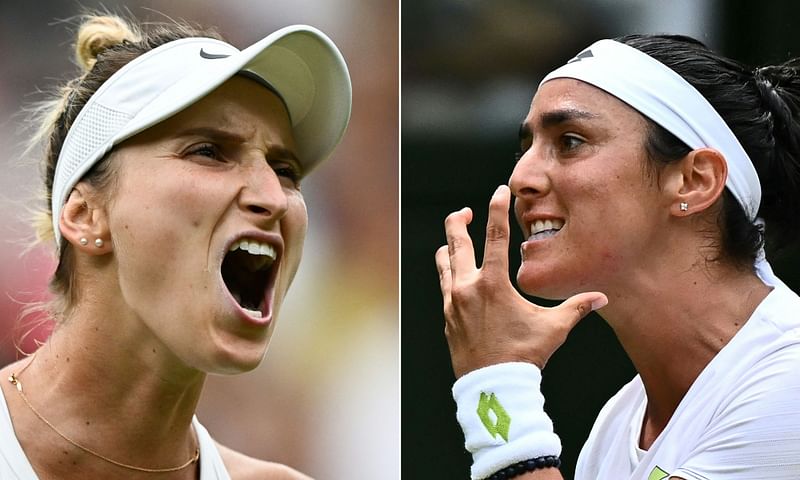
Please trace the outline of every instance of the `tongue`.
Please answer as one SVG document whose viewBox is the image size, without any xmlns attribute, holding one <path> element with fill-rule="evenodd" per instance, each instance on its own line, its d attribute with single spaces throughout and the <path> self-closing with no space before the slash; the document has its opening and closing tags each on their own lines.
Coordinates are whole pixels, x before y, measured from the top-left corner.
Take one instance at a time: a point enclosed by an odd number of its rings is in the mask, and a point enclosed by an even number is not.
<svg viewBox="0 0 800 480">
<path fill-rule="evenodd" d="M 237 303 L 250 315 L 257 318 L 262 318 L 263 314 L 260 310 L 256 309 L 250 309 L 244 304 L 242 302 L 241 294 L 237 291 L 230 292 Z"/>
<path fill-rule="evenodd" d="M 242 300 L 242 295 L 240 291 L 236 288 L 231 288 L 231 294 L 238 304 L 244 309 L 250 312 L 254 312 L 252 311 L 258 312 L 258 310 L 254 310 L 247 307 L 251 307 L 257 309 L 259 305 L 248 305 L 246 301 L 244 303 Z"/>
</svg>

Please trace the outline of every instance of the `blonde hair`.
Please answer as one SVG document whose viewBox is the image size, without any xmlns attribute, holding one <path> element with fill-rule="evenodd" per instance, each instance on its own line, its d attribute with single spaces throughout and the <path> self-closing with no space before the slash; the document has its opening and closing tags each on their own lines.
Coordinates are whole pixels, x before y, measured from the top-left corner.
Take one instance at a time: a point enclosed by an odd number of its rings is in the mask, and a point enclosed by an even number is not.
<svg viewBox="0 0 800 480">
<path fill-rule="evenodd" d="M 53 175 L 59 152 L 69 127 L 80 109 L 94 92 L 89 85 L 84 85 L 83 81 L 97 62 L 97 57 L 110 47 L 127 42 L 141 42 L 141 35 L 138 25 L 129 23 L 115 15 L 96 15 L 86 14 L 82 19 L 74 46 L 75 61 L 81 69 L 81 75 L 59 88 L 53 97 L 35 106 L 34 117 L 38 127 L 30 141 L 29 148 L 41 144 L 45 145 L 45 156 L 44 172 L 46 187 L 46 206 L 35 214 L 33 222 L 37 240 L 42 243 L 54 243 L 54 235 L 50 202 L 51 198 Z M 60 136 L 60 129 L 65 135 Z M 74 115 L 69 114 L 75 109 Z M 81 99 L 80 106 L 76 105 Z"/>
<path fill-rule="evenodd" d="M 182 21 L 172 21 L 168 23 L 147 23 L 147 29 L 134 20 L 127 20 L 114 14 L 86 14 L 81 16 L 74 46 L 75 60 L 81 70 L 80 75 L 55 90 L 49 99 L 32 107 L 33 134 L 28 144 L 28 151 L 42 145 L 43 205 L 34 213 L 32 221 L 37 242 L 55 246 L 51 201 L 54 174 L 59 155 L 68 131 L 82 108 L 103 83 L 122 67 L 139 56 L 166 43 L 183 38 L 194 37 L 222 38 L 214 29 L 204 29 Z M 72 248 L 68 242 L 64 242 L 59 252 L 58 265 L 50 283 L 50 289 L 55 298 L 46 307 L 50 315 L 58 321 L 62 320 L 77 301 L 77 279 Z M 81 180 L 87 182 L 98 191 L 109 193 L 114 177 L 113 162 L 109 161 L 110 153 L 92 168 Z"/>
</svg>

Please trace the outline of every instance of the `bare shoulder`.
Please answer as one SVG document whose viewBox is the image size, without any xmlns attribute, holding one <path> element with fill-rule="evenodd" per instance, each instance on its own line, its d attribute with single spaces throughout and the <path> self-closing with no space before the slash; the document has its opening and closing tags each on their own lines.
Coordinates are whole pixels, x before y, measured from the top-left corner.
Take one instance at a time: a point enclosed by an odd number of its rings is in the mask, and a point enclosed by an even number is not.
<svg viewBox="0 0 800 480">
<path fill-rule="evenodd" d="M 236 451 L 217 443 L 217 446 L 223 461 L 230 475 L 232 480 L 313 480 L 308 476 L 303 474 L 285 465 L 253 458 Z"/>
</svg>

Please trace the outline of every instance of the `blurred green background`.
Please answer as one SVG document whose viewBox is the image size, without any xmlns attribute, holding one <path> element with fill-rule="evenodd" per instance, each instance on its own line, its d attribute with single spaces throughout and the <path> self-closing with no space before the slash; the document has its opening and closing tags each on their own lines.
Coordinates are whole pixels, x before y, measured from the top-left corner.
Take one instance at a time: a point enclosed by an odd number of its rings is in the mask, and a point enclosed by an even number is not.
<svg viewBox="0 0 800 480">
<path fill-rule="evenodd" d="M 540 78 L 597 39 L 632 33 L 680 33 L 696 37 L 717 51 L 755 66 L 779 62 L 800 53 L 799 3 L 789 0 L 763 2 L 694 0 L 664 1 L 624 0 L 405 0 L 401 6 L 402 89 L 401 154 L 402 196 L 401 223 L 402 355 L 402 477 L 410 479 L 467 479 L 471 457 L 463 450 L 463 436 L 455 420 L 455 406 L 450 393 L 453 377 L 443 330 L 440 293 L 432 254 L 444 242 L 443 221 L 448 212 L 470 205 L 476 213 L 471 230 L 480 259 L 488 199 L 498 184 L 507 183 L 518 147 L 517 132 Z M 544 370 L 543 388 L 548 410 L 563 441 L 564 478 L 572 478 L 577 455 L 601 406 L 635 373 L 609 327 L 594 314 L 581 322 Z M 770 256 L 777 273 L 796 289 L 800 284 L 796 256 L 790 252 L 781 257 Z M 515 273 L 520 262 L 516 247 L 522 236 L 515 230 L 511 250 L 511 271 Z"/>
</svg>

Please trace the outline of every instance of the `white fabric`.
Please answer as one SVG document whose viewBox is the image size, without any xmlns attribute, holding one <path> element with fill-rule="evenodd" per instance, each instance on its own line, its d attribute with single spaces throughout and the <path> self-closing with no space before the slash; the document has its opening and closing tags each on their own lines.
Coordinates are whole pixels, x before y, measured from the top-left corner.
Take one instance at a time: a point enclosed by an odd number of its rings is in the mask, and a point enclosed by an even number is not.
<svg viewBox="0 0 800 480">
<path fill-rule="evenodd" d="M 510 362 L 492 365 L 471 372 L 458 379 L 453 386 L 453 395 L 457 405 L 457 417 L 465 436 L 465 447 L 473 456 L 473 464 L 471 468 L 471 479 L 476 480 L 485 479 L 500 470 L 518 462 L 542 456 L 559 456 L 561 452 L 560 438 L 553 432 L 553 423 L 544 411 L 544 397 L 540 392 L 541 370 L 533 364 L 520 362 Z M 479 413 L 481 398 L 485 399 L 483 413 L 490 426 L 486 426 Z M 498 433 L 501 428 L 496 428 L 502 422 L 501 415 L 507 419 L 508 430 Z M 487 412 L 486 407 L 493 404 L 498 407 Z"/>
<path fill-rule="evenodd" d="M 37 480 L 38 478 L 28 460 L 20 444 L 16 437 L 8 408 L 2 390 L 0 390 L 0 479 L 7 480 Z"/>
<path fill-rule="evenodd" d="M 542 80 L 541 84 L 556 78 L 574 78 L 595 86 L 615 96 L 670 132 L 693 149 L 708 147 L 718 150 L 725 158 L 729 168 L 726 186 L 742 206 L 751 221 L 756 220 L 761 198 L 761 186 L 754 166 L 736 137 L 718 113 L 698 91 L 673 70 L 646 54 L 630 46 L 611 40 L 600 40 L 589 47 L 566 64 L 550 73 Z"/>
<path fill-rule="evenodd" d="M 0 480 L 39 480 L 33 469 L 16 437 L 6 401 L 0 389 Z M 206 430 L 195 417 L 193 423 L 199 444 L 200 454 L 200 480 L 231 480 L 229 476 L 218 451 L 215 443 Z"/>
<path fill-rule="evenodd" d="M 203 427 L 195 416 L 192 423 L 198 439 L 200 450 L 200 480 L 230 480 L 230 477 L 224 464 L 215 442 L 210 435 L 204 426 Z"/>
<path fill-rule="evenodd" d="M 348 123 L 351 110 L 352 89 L 349 74 L 342 55 L 330 39 L 317 29 L 303 25 L 294 25 L 277 31 L 242 51 L 224 42 L 207 38 L 190 38 L 173 41 L 147 52 L 126 65 L 109 78 L 92 96 L 76 118 L 67 135 L 56 166 L 52 195 L 53 224 L 57 245 L 61 242 L 59 223 L 61 209 L 76 183 L 117 144 L 179 112 L 199 100 L 237 73 L 252 77 L 276 91 L 287 106 L 297 147 L 298 158 L 306 174 L 327 157 L 340 140 Z"/>
<path fill-rule="evenodd" d="M 664 430 L 640 460 L 637 451 L 647 398 L 639 376 L 623 388 L 603 408 L 579 457 L 575 480 L 658 480 L 675 476 L 689 480 L 800 480 L 800 333 L 800 298 L 781 283 L 762 302 L 745 325 L 703 370 L 684 397 Z"/>
</svg>

